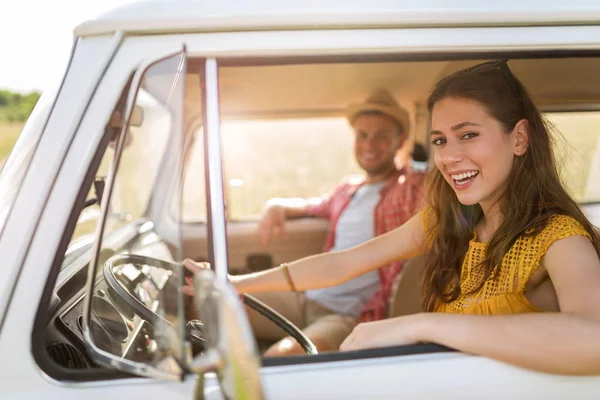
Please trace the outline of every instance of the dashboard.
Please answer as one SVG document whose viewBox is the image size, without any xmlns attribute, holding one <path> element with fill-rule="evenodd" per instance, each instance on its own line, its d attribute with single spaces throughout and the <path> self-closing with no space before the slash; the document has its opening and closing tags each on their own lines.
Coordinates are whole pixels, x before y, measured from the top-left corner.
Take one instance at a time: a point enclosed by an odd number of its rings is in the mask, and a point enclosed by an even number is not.
<svg viewBox="0 0 600 400">
<path fill-rule="evenodd" d="M 107 261 L 116 258 L 120 255 L 135 254 L 168 261 L 173 259 L 169 246 L 153 231 L 151 224 L 133 223 L 110 235 L 110 243 L 105 243 L 100 255 L 94 283 L 91 305 L 90 332 L 95 345 L 101 350 L 132 361 L 148 363 L 161 357 L 162 352 L 160 335 L 150 318 L 146 318 L 131 305 L 138 301 L 137 305 L 165 316 L 166 321 L 175 322 L 177 313 L 177 285 L 175 273 L 151 266 L 123 263 L 106 269 Z M 83 321 L 86 279 L 92 255 L 91 239 L 70 248 L 65 256 L 48 308 L 48 320 L 46 332 L 46 347 L 52 359 L 63 367 L 81 369 L 95 366 L 86 349 L 83 334 Z M 135 299 L 125 299 L 122 291 L 129 291 Z"/>
</svg>

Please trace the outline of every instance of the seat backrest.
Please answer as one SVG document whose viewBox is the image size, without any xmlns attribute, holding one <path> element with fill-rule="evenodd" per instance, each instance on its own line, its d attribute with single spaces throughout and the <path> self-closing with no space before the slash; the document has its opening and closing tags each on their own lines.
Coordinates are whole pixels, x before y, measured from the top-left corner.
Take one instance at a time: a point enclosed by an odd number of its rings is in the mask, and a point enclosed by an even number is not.
<svg viewBox="0 0 600 400">
<path fill-rule="evenodd" d="M 422 301 L 422 289 L 420 276 L 426 260 L 426 255 L 422 255 L 411 259 L 406 262 L 399 275 L 397 285 L 391 299 L 389 317 L 396 317 L 416 313 L 423 312 Z"/>
</svg>

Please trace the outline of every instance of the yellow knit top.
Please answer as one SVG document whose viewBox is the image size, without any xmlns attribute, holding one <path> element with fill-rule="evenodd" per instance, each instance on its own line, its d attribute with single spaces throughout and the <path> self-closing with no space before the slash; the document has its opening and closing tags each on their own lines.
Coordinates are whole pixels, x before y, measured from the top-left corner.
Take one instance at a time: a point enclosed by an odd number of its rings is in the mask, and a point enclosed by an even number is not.
<svg viewBox="0 0 600 400">
<path fill-rule="evenodd" d="M 561 215 L 556 215 L 551 218 L 546 226 L 535 236 L 520 236 L 504 257 L 500 268 L 495 277 L 488 279 L 478 291 L 473 292 L 483 279 L 483 270 L 477 266 L 485 259 L 487 244 L 477 241 L 476 234 L 469 244 L 469 248 L 463 262 L 460 282 L 461 294 L 455 301 L 448 303 L 439 303 L 435 311 L 442 312 L 489 315 L 510 314 L 544 311 L 531 304 L 525 296 L 527 285 L 532 275 L 538 268 L 542 258 L 552 243 L 560 239 L 575 235 L 582 235 L 592 239 L 588 232 L 572 217 Z"/>
</svg>

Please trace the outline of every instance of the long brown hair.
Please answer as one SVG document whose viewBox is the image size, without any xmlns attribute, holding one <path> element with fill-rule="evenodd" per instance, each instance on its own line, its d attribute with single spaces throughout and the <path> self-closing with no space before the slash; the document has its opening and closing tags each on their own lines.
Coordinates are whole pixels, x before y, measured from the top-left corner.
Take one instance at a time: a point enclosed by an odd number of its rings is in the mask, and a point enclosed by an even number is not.
<svg viewBox="0 0 600 400">
<path fill-rule="evenodd" d="M 550 217 L 557 214 L 570 216 L 580 223 L 592 237 L 596 250 L 600 255 L 600 240 L 594 228 L 561 184 L 553 151 L 553 138 L 549 132 L 549 127 L 522 84 L 510 71 L 507 65 L 501 63 L 494 68 L 482 71 L 471 69 L 459 71 L 445 78 L 436 85 L 428 100 L 428 108 L 430 115 L 435 104 L 442 99 L 453 97 L 477 102 L 485 108 L 489 114 L 500 123 L 504 132 L 510 133 L 518 122 L 523 119 L 527 120 L 529 127 L 529 145 L 524 155 L 515 158 L 506 189 L 500 201 L 500 210 L 504 218 L 500 226 L 489 240 L 486 255 L 482 265 L 484 278 L 475 292 L 489 279 L 493 279 L 506 253 L 521 235 L 535 235 L 546 226 Z M 423 273 L 423 283 L 424 309 L 433 311 L 439 302 L 452 302 L 461 295 L 460 281 L 462 264 L 477 223 L 484 213 L 479 205 L 466 206 L 461 204 L 451 186 L 447 183 L 439 170 L 434 167 L 430 171 L 426 180 L 426 198 L 431 210 L 427 224 L 431 245 Z"/>
</svg>

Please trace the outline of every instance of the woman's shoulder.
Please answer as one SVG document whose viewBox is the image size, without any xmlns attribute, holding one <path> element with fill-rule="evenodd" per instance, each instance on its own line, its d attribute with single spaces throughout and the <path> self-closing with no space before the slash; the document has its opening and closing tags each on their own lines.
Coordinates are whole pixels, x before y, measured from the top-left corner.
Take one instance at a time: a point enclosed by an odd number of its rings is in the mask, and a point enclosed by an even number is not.
<svg viewBox="0 0 600 400">
<path fill-rule="evenodd" d="M 549 218 L 543 229 L 535 236 L 534 241 L 538 243 L 544 253 L 555 241 L 568 237 L 577 235 L 584 236 L 591 240 L 591 235 L 579 221 L 572 216 L 561 214 L 555 214 Z"/>
<path fill-rule="evenodd" d="M 583 225 L 572 216 L 560 214 L 555 214 L 549 218 L 548 222 L 542 231 L 545 234 L 556 239 L 576 235 L 581 235 L 591 237 Z"/>
<path fill-rule="evenodd" d="M 543 228 L 535 233 L 534 229 L 528 230 L 518 239 L 513 248 L 518 249 L 523 252 L 522 254 L 530 261 L 527 265 L 538 266 L 542 258 L 548 250 L 556 241 L 569 237 L 578 235 L 586 237 L 592 241 L 591 235 L 579 221 L 572 216 L 561 214 L 556 214 L 549 217 Z"/>
</svg>

